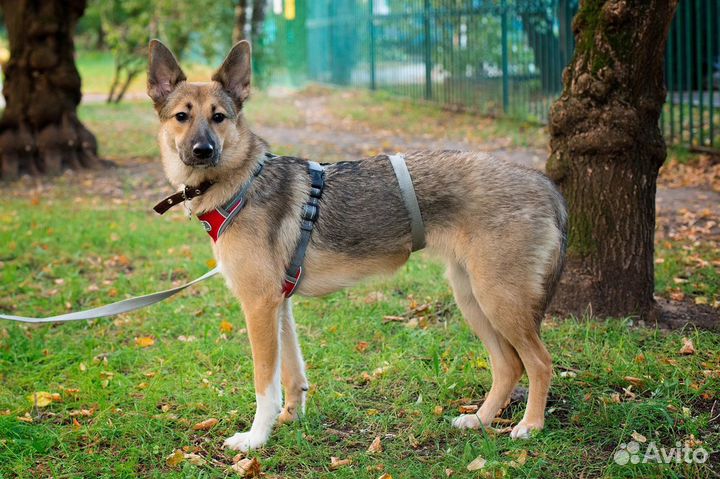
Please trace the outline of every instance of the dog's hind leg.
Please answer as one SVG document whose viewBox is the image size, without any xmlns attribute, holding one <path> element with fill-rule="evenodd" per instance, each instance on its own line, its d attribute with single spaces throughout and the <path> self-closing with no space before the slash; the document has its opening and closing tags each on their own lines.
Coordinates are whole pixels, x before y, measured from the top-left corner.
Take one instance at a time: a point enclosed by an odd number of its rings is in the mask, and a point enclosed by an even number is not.
<svg viewBox="0 0 720 479">
<path fill-rule="evenodd" d="M 544 413 L 552 376 L 552 362 L 551 357 L 540 338 L 538 312 L 542 301 L 533 295 L 530 289 L 520 280 L 523 276 L 521 271 L 507 271 L 497 273 L 501 269 L 493 268 L 491 264 L 484 263 L 485 271 L 469 269 L 472 287 L 474 294 L 493 329 L 499 333 L 516 351 L 528 376 L 529 388 L 527 406 L 523 419 L 514 428 L 511 433 L 511 438 L 528 438 L 532 430 L 541 430 L 544 425 Z M 491 269 L 497 274 L 489 274 L 487 269 Z"/>
<path fill-rule="evenodd" d="M 296 332 L 291 299 L 287 298 L 284 302 L 281 311 L 281 344 L 282 357 L 281 378 L 285 393 L 285 404 L 279 417 L 279 423 L 285 423 L 293 421 L 305 413 L 305 402 L 308 389 L 308 385 L 305 373 L 305 365 Z"/>
<path fill-rule="evenodd" d="M 252 353 L 254 369 L 254 381 L 256 393 L 256 413 L 251 428 L 248 432 L 238 433 L 229 438 L 224 442 L 224 446 L 234 450 L 245 451 L 258 448 L 265 444 L 271 432 L 281 410 L 280 363 L 280 310 L 283 304 L 278 301 L 260 298 L 256 298 L 250 304 L 243 302 L 243 308 L 245 313 Z"/>
<path fill-rule="evenodd" d="M 510 397 L 513 389 L 523 373 L 523 366 L 517 353 L 510 343 L 500 334 L 495 330 L 482 310 L 473 293 L 470 279 L 466 271 L 461 265 L 451 264 L 448 270 L 448 274 L 454 293 L 456 301 L 463 315 L 475 333 L 482 341 L 489 354 L 492 374 L 492 386 L 477 414 L 468 414 L 457 417 L 453 422 L 453 426 L 463 429 L 467 428 L 478 429 L 481 423 L 486 426 L 491 424 L 496 415 Z"/>
</svg>

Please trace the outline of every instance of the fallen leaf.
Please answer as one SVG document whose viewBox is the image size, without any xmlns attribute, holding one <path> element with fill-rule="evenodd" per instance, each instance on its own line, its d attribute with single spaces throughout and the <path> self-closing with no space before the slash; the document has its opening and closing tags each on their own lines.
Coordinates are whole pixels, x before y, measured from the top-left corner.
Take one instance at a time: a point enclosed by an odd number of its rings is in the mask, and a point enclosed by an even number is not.
<svg viewBox="0 0 720 479">
<path fill-rule="evenodd" d="M 641 443 L 645 443 L 647 440 L 646 436 L 643 435 L 635 431 L 633 431 L 633 433 L 631 435 L 632 439 L 637 442 Z"/>
<path fill-rule="evenodd" d="M 182 342 L 192 342 L 196 340 L 196 337 L 191 335 L 191 336 L 180 335 L 177 339 Z"/>
<path fill-rule="evenodd" d="M 441 416 L 443 413 L 444 409 L 442 406 L 438 405 L 439 406 L 435 406 L 433 410 L 433 414 L 437 416 Z"/>
<path fill-rule="evenodd" d="M 523 449 L 518 451 L 508 451 L 507 455 L 514 457 L 514 459 L 510 461 L 509 465 L 513 468 L 519 468 L 523 466 L 526 462 L 528 458 L 528 451 Z"/>
<path fill-rule="evenodd" d="M 253 457 L 254 458 L 244 458 L 233 464 L 232 469 L 243 477 L 247 478 L 256 477 L 260 475 L 261 466 L 257 458 Z"/>
<path fill-rule="evenodd" d="M 76 418 L 73 418 L 72 425 L 72 429 L 76 431 L 80 429 L 81 428 L 81 424 L 77 420 Z"/>
<path fill-rule="evenodd" d="M 211 269 L 215 268 L 217 265 L 217 261 L 213 258 L 209 259 L 206 262 L 207 267 Z"/>
<path fill-rule="evenodd" d="M 172 468 L 175 468 L 181 464 L 185 459 L 183 452 L 179 448 L 170 455 L 166 457 L 165 461 L 168 466 Z"/>
<path fill-rule="evenodd" d="M 348 466 L 352 464 L 352 459 L 349 458 L 345 459 L 340 459 L 337 457 L 331 456 L 330 470 L 335 470 Z"/>
<path fill-rule="evenodd" d="M 141 336 L 143 337 L 136 337 L 135 339 L 135 343 L 138 347 L 142 348 L 146 348 L 154 345 L 155 344 L 155 340 L 151 337 L 145 336 Z"/>
<path fill-rule="evenodd" d="M 643 386 L 644 384 L 644 380 L 640 378 L 629 376 L 625 376 L 624 379 L 626 381 L 638 388 Z"/>
<path fill-rule="evenodd" d="M 225 320 L 223 320 L 222 322 L 221 320 L 219 327 L 221 332 L 224 333 L 230 333 L 232 332 L 234 328 L 233 324 Z"/>
<path fill-rule="evenodd" d="M 478 411 L 479 407 L 476 405 L 471 404 L 469 405 L 460 405 L 459 408 L 459 412 L 462 414 L 474 414 Z"/>
<path fill-rule="evenodd" d="M 449 468 L 446 468 L 445 470 L 445 474 L 448 478 L 452 476 L 454 474 L 454 470 Z"/>
<path fill-rule="evenodd" d="M 563 378 L 574 378 L 578 375 L 573 371 L 563 371 L 558 375 Z"/>
<path fill-rule="evenodd" d="M 197 466 L 201 466 L 205 464 L 206 463 L 205 459 L 201 456 L 197 454 L 193 453 L 185 453 L 184 456 L 185 460 L 186 460 L 190 463 Z"/>
<path fill-rule="evenodd" d="M 369 345 L 369 343 L 365 341 L 362 341 L 358 342 L 355 348 L 357 351 L 361 353 L 366 351 L 368 349 Z"/>
<path fill-rule="evenodd" d="M 467 470 L 473 472 L 471 471 L 476 471 L 481 469 L 485 466 L 487 461 L 481 456 L 478 456 L 471 462 L 467 465 Z"/>
<path fill-rule="evenodd" d="M 381 437 L 377 435 L 370 445 L 367 450 L 367 452 L 372 454 L 379 453 L 383 451 L 383 448 L 381 442 Z"/>
<path fill-rule="evenodd" d="M 684 337 L 683 340 L 683 345 L 679 351 L 680 356 L 681 355 L 691 355 L 695 353 L 695 348 L 693 343 L 691 339 Z"/>
<path fill-rule="evenodd" d="M 52 403 L 54 399 L 52 394 L 48 392 L 40 391 L 41 392 L 36 392 L 28 396 L 27 397 L 31 404 L 37 407 L 46 407 Z"/>
<path fill-rule="evenodd" d="M 378 477 L 380 478 L 377 479 L 393 479 L 393 477 L 392 475 L 388 473 L 385 473 Z"/>
<path fill-rule="evenodd" d="M 694 300 L 695 304 L 700 305 L 707 305 L 708 303 L 709 302 L 707 297 L 705 296 L 696 296 Z"/>
<path fill-rule="evenodd" d="M 215 418 L 211 418 L 195 424 L 192 428 L 195 431 L 206 431 L 210 429 L 216 425 L 219 421 Z"/>
<path fill-rule="evenodd" d="M 17 420 L 22 422 L 31 423 L 33 422 L 33 418 L 26 412 L 24 416 L 17 416 Z"/>
</svg>

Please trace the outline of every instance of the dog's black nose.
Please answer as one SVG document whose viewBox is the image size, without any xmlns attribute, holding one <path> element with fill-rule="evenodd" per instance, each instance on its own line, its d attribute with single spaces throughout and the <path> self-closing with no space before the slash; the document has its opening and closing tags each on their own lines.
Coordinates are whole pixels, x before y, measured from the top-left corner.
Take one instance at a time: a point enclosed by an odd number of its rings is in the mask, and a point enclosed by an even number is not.
<svg viewBox="0 0 720 479">
<path fill-rule="evenodd" d="M 193 145 L 193 154 L 196 158 L 201 159 L 208 159 L 212 157 L 214 152 L 214 148 L 212 144 L 208 143 L 200 142 Z"/>
</svg>

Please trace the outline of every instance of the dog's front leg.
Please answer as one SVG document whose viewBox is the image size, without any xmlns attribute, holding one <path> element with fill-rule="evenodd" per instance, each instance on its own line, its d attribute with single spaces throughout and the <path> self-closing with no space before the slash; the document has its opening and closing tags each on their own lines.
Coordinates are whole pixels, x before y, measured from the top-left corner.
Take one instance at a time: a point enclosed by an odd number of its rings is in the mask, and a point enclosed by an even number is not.
<svg viewBox="0 0 720 479">
<path fill-rule="evenodd" d="M 280 365 L 280 301 L 267 300 L 269 301 L 253 301 L 253 305 L 244 305 L 245 312 L 254 365 L 254 381 L 256 393 L 256 412 L 250 431 L 235 434 L 224 442 L 224 447 L 245 452 L 262 446 L 266 443 L 281 410 Z"/>
</svg>

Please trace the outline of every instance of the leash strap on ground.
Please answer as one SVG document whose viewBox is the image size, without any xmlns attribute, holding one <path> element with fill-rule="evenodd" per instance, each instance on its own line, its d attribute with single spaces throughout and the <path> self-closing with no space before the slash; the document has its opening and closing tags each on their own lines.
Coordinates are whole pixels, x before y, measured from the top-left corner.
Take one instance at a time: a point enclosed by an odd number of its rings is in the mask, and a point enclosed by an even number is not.
<svg viewBox="0 0 720 479">
<path fill-rule="evenodd" d="M 390 160 L 394 170 L 405 206 L 410 217 L 411 225 L 412 249 L 413 252 L 424 248 L 426 244 L 424 224 L 414 188 L 410 174 L 403 155 L 398 154 L 387 156 Z"/>
<path fill-rule="evenodd" d="M 131 298 L 88 310 L 75 312 L 54 316 L 38 318 L 0 314 L 0 319 L 30 323 L 39 323 L 62 322 L 93 319 L 115 315 L 132 311 L 152 305 L 168 298 L 191 286 L 214 276 L 220 272 L 220 268 L 216 267 L 195 280 L 181 286 L 163 291 L 142 296 Z"/>
</svg>

